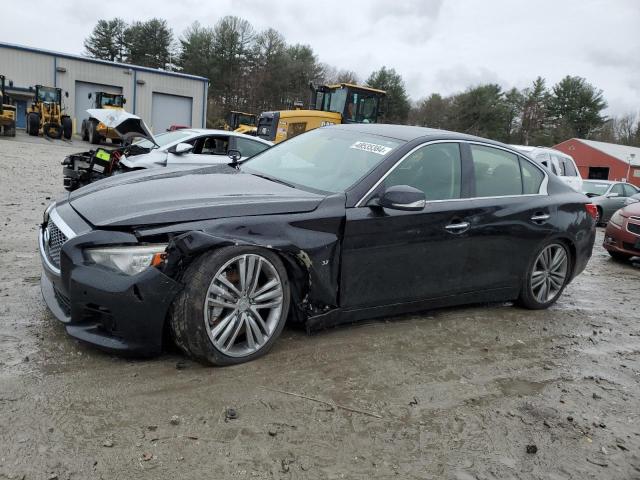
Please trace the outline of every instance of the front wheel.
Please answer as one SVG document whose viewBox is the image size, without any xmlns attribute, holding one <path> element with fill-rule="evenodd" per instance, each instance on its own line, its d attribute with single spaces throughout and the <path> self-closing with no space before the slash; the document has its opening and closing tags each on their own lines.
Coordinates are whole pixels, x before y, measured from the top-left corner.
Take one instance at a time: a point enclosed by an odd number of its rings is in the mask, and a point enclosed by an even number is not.
<svg viewBox="0 0 640 480">
<path fill-rule="evenodd" d="M 551 243 L 546 245 L 539 251 L 534 260 L 529 266 L 525 276 L 518 301 L 521 306 L 530 309 L 543 309 L 547 308 L 557 301 L 569 280 L 571 260 L 569 251 L 563 243 Z"/>
<path fill-rule="evenodd" d="M 227 247 L 201 255 L 186 271 L 184 277 L 185 287 L 174 302 L 170 318 L 171 329 L 176 343 L 185 353 L 202 362 L 217 365 L 226 365 L 242 363 L 258 358 L 268 352 L 284 327 L 290 303 L 290 290 L 286 271 L 279 257 L 269 250 L 251 247 Z"/>
<path fill-rule="evenodd" d="M 67 116 L 63 116 L 61 121 L 62 127 L 62 135 L 65 139 L 70 140 L 72 136 L 72 129 L 73 127 L 71 118 Z"/>
</svg>

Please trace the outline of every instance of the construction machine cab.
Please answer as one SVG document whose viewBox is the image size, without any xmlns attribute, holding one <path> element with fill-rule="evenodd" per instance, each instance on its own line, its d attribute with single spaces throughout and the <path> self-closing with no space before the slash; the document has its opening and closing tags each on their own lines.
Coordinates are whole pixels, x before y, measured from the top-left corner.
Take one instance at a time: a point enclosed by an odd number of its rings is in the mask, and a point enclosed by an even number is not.
<svg viewBox="0 0 640 480">
<path fill-rule="evenodd" d="M 95 103 L 94 108 L 113 108 L 122 109 L 126 103 L 126 100 L 122 94 L 114 94 L 106 92 L 95 92 Z M 92 93 L 89 93 L 87 98 L 92 99 Z"/>
<path fill-rule="evenodd" d="M 48 87 L 40 85 L 36 85 L 35 90 L 35 103 L 52 103 L 61 106 L 62 98 L 62 91 L 60 88 Z"/>
<path fill-rule="evenodd" d="M 331 85 L 325 85 L 317 87 L 311 86 L 312 92 L 312 109 L 330 112 L 340 113 L 342 116 L 342 123 L 377 123 L 378 117 L 382 114 L 381 107 L 381 101 L 386 95 L 386 91 L 345 83 Z"/>
<path fill-rule="evenodd" d="M 5 136 L 15 136 L 16 118 L 16 107 L 12 103 L 6 94 L 5 87 L 5 76 L 0 74 L 0 131 Z"/>
</svg>

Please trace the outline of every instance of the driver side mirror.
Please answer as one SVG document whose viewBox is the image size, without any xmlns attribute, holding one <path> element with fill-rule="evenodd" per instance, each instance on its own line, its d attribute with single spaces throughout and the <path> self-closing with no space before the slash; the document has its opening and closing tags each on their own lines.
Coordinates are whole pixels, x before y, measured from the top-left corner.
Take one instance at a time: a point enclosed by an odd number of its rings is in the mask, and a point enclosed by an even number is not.
<svg viewBox="0 0 640 480">
<path fill-rule="evenodd" d="M 167 150 L 170 153 L 179 155 L 191 152 L 194 149 L 193 145 L 186 143 L 178 143 L 178 144 L 171 147 Z"/>
<path fill-rule="evenodd" d="M 227 154 L 231 159 L 234 163 L 239 161 L 242 157 L 242 155 L 240 151 L 235 149 L 232 149 L 228 150 Z"/>
<path fill-rule="evenodd" d="M 88 93 L 88 99 L 91 99 L 92 97 L 92 93 Z"/>
<path fill-rule="evenodd" d="M 126 98 L 123 98 L 122 100 L 122 104 L 125 105 L 127 102 Z"/>
<path fill-rule="evenodd" d="M 407 211 L 422 211 L 426 205 L 426 198 L 424 192 L 408 185 L 397 185 L 389 187 L 385 190 L 377 201 L 377 206 L 391 209 Z M 370 206 L 376 206 L 376 204 L 370 204 Z"/>
</svg>

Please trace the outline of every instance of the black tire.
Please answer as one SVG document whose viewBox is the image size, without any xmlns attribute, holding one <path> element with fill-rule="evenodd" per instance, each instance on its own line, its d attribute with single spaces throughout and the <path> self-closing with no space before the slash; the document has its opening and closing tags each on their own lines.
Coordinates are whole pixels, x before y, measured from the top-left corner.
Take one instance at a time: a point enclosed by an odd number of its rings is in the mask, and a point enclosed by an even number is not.
<svg viewBox="0 0 640 480">
<path fill-rule="evenodd" d="M 100 144 L 101 140 L 101 138 L 99 134 L 97 129 L 98 127 L 98 122 L 94 120 L 89 120 L 88 125 L 88 139 L 89 143 L 96 145 Z"/>
<path fill-rule="evenodd" d="M 266 249 L 254 247 L 224 247 L 201 255 L 189 266 L 183 276 L 184 288 L 173 302 L 169 320 L 174 340 L 177 346 L 189 356 L 203 363 L 220 366 L 244 363 L 255 359 L 267 353 L 281 333 L 285 325 L 290 303 L 290 290 L 286 270 L 280 258 L 274 253 Z M 239 357 L 225 354 L 213 344 L 205 327 L 205 299 L 212 280 L 223 266 L 231 260 L 245 254 L 258 255 L 269 262 L 275 268 L 282 288 L 282 301 L 280 314 L 272 334 L 260 348 L 251 354 Z"/>
<path fill-rule="evenodd" d="M 72 136 L 72 121 L 70 117 L 66 116 L 65 116 L 63 117 L 62 118 L 62 135 L 65 139 L 69 140 Z"/>
<path fill-rule="evenodd" d="M 89 137 L 87 125 L 87 121 L 86 119 L 82 121 L 81 130 L 82 141 L 88 141 Z"/>
<path fill-rule="evenodd" d="M 521 307 L 534 310 L 545 309 L 553 305 L 562 294 L 570 278 L 572 269 L 573 261 L 569 248 L 563 243 L 559 241 L 552 241 L 539 248 L 528 264 L 526 273 L 522 281 L 520 294 L 516 302 Z M 561 286 L 552 296 L 545 301 L 540 301 L 534 293 L 532 285 L 533 279 L 534 269 L 539 258 L 543 251 L 550 247 L 562 247 L 566 256 L 566 273 Z"/>
<path fill-rule="evenodd" d="M 4 135 L 10 137 L 15 137 L 16 130 L 15 127 L 15 122 L 12 122 L 12 123 L 4 127 Z"/>
<path fill-rule="evenodd" d="M 632 255 L 626 253 L 608 250 L 607 250 L 609 254 L 614 260 L 624 262 L 629 261 L 632 257 Z"/>
<path fill-rule="evenodd" d="M 30 112 L 27 116 L 27 131 L 29 135 L 34 136 L 38 136 L 40 127 L 40 118 L 38 113 L 34 112 Z"/>
<path fill-rule="evenodd" d="M 55 139 L 61 139 L 63 131 L 61 124 L 50 122 L 43 125 L 43 135 L 50 138 Z"/>
<path fill-rule="evenodd" d="M 603 211 L 601 207 L 599 206 L 597 206 L 597 216 L 595 220 L 596 226 L 600 226 L 603 225 L 602 219 L 603 217 Z"/>
</svg>

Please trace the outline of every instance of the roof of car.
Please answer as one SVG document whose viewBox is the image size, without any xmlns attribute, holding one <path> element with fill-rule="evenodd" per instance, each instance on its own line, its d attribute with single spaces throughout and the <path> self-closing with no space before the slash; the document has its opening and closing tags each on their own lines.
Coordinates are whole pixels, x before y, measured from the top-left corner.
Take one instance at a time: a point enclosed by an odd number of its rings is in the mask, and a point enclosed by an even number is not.
<svg viewBox="0 0 640 480">
<path fill-rule="evenodd" d="M 583 181 L 586 182 L 591 183 L 610 184 L 619 183 L 623 183 L 625 182 L 608 180 L 588 179 L 584 179 Z"/>
<path fill-rule="evenodd" d="M 571 156 L 559 150 L 550 147 L 536 146 L 530 146 L 511 144 L 510 146 L 515 149 L 522 152 L 527 153 L 531 153 L 541 151 L 553 152 L 555 154 L 564 157 L 572 158 Z"/>
<path fill-rule="evenodd" d="M 480 141 L 484 143 L 490 143 L 505 147 L 510 146 L 491 140 L 471 135 L 455 132 L 425 127 L 401 125 L 389 124 L 375 124 L 343 124 L 329 127 L 359 132 L 367 134 L 383 136 L 404 141 L 409 141 L 421 138 L 430 137 L 437 140 L 441 138 L 463 140 Z"/>
</svg>

